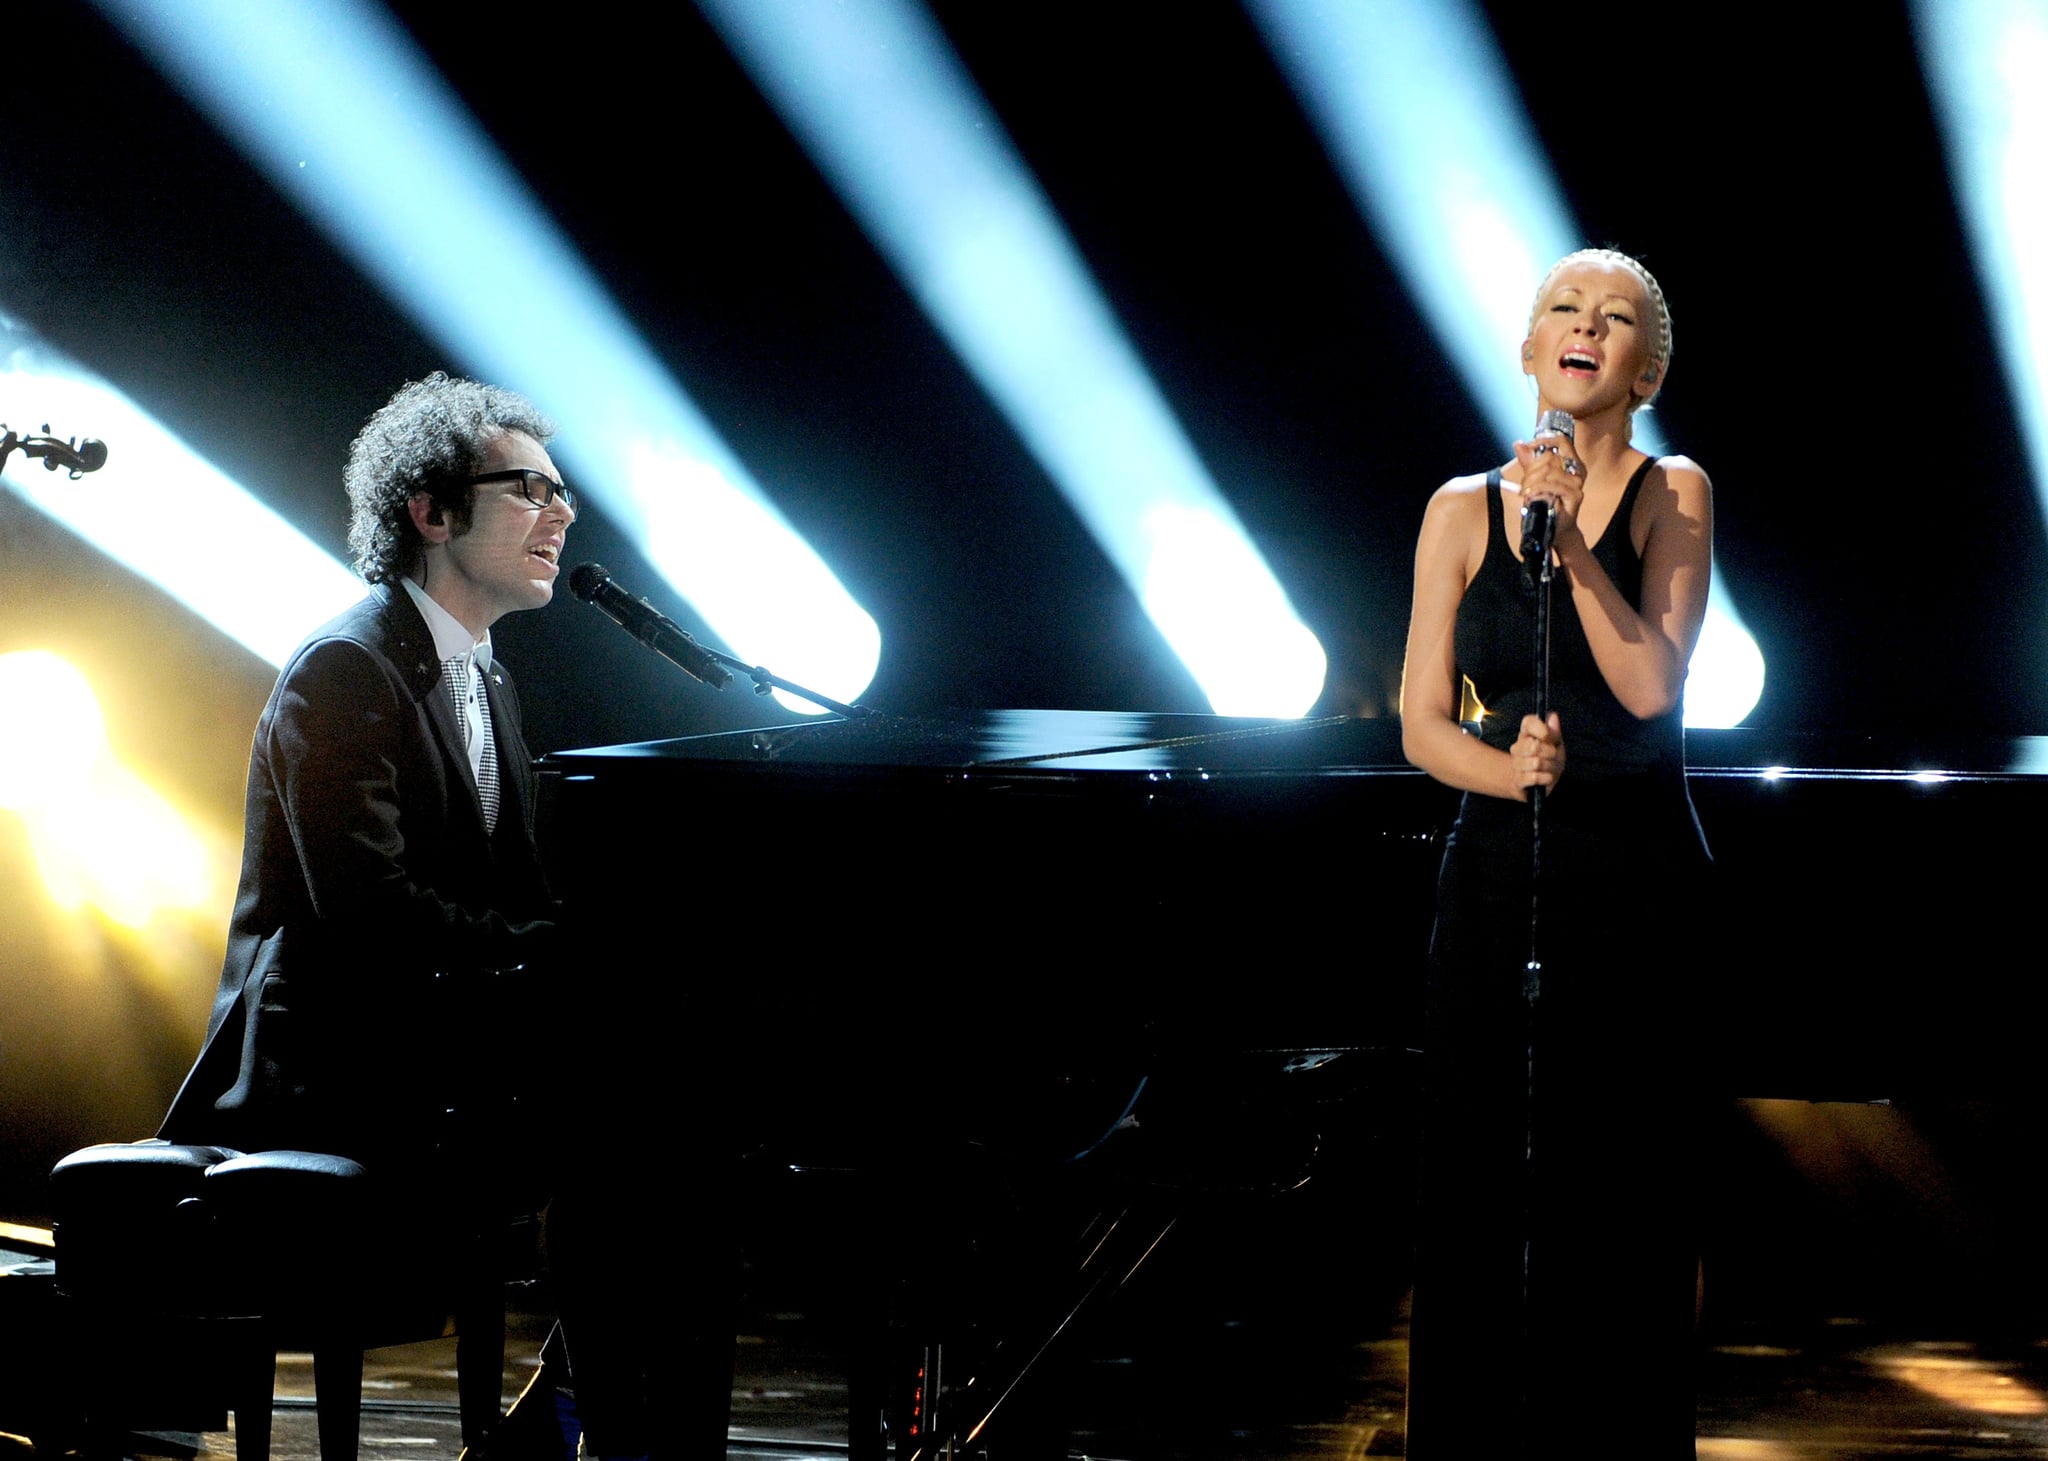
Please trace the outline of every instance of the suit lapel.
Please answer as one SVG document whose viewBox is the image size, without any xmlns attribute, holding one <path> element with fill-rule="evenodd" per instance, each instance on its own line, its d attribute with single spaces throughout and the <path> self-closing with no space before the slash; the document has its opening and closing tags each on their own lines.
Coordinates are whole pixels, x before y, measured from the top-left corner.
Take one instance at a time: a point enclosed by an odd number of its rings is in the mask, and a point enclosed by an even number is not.
<svg viewBox="0 0 2048 1461">
<path fill-rule="evenodd" d="M 437 662 L 435 680 L 427 701 L 429 720 L 448 767 L 451 800 L 467 809 L 480 836 L 485 834 L 482 806 L 449 689 Z"/>
<path fill-rule="evenodd" d="M 466 830 L 472 830 L 476 841 L 488 849 L 489 839 L 462 732 L 429 630 L 409 594 L 388 584 L 378 586 L 386 605 L 385 620 L 391 636 L 391 660 L 402 667 L 416 702 L 423 708 L 431 736 L 442 757 L 451 818 L 461 818 Z"/>
</svg>

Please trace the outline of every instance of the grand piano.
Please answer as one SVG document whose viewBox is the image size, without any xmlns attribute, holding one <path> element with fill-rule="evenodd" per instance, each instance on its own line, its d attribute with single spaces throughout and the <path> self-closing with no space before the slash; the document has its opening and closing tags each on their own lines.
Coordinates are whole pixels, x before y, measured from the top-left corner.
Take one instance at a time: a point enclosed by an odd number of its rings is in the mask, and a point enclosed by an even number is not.
<svg viewBox="0 0 2048 1461">
<path fill-rule="evenodd" d="M 542 758 L 542 837 L 557 888 L 573 908 L 643 927 L 757 995 L 790 1045 L 811 1056 L 852 1048 L 1000 1061 L 1025 1044 L 1112 1060 L 1122 1053 L 1413 1047 L 1437 861 L 1456 798 L 1404 763 L 1397 721 L 1347 718 L 1287 720 L 1067 711 L 996 711 L 929 719 L 876 716 L 556 753 Z M 2048 997 L 1977 938 L 2028 909 L 2040 879 L 2028 850 L 2048 809 L 2048 737 L 1957 739 L 1938 744 L 1743 729 L 1688 733 L 1691 789 L 1717 863 L 1704 920 L 1719 957 L 1705 999 L 1714 1078 L 1739 1095 L 1859 1098 L 2001 1087 L 2031 1070 L 2031 1026 Z"/>
<path fill-rule="evenodd" d="M 854 1457 L 883 1454 L 858 1421 L 863 1408 L 941 1441 L 971 1435 L 1087 1304 L 1136 1268 L 1186 1207 L 1225 1194 L 1290 1192 L 1407 1130 L 1435 869 L 1456 797 L 1404 764 L 1396 721 L 1005 710 L 914 719 L 879 715 L 551 754 L 542 759 L 542 838 L 558 891 L 585 927 L 627 931 L 664 955 L 641 979 L 643 1062 L 682 1049 L 735 1146 L 774 1173 L 839 1173 L 891 1215 L 855 1266 L 935 1278 L 980 1263 L 975 1309 L 931 1308 L 871 1407 L 856 1384 Z M 1701 995 L 1707 1079 L 1720 1094 L 1868 1102 L 2002 1095 L 2034 1082 L 2033 1046 L 2048 994 L 1980 936 L 2021 916 L 2039 878 L 2027 850 L 2048 800 L 2048 740 L 1961 740 L 1940 745 L 1740 730 L 1689 734 L 1692 793 L 1717 860 L 1700 919 L 1715 971 Z M 967 1331 L 983 1342 L 971 1396 L 941 1385 L 937 1356 Z M 1081 1262 L 1056 1284 L 1040 1218 L 1064 1201 L 1078 1214 L 1068 1245 Z M 1007 1246 L 976 1230 L 997 1208 L 962 1193 L 1045 1191 L 1062 1199 L 1025 1198 Z M 1028 1276 L 998 1293 L 987 1265 Z"/>
</svg>

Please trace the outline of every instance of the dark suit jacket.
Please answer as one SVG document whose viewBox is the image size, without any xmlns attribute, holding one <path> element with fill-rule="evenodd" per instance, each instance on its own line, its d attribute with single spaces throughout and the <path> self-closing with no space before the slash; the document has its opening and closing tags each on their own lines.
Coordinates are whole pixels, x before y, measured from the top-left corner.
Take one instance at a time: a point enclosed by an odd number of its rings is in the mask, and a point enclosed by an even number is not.
<svg viewBox="0 0 2048 1461">
<path fill-rule="evenodd" d="M 248 775 L 243 863 L 224 966 L 202 1051 L 164 1121 L 162 1136 L 247 1149 L 299 1147 L 373 1158 L 395 1151 L 419 1152 L 441 1138 L 432 1128 L 452 1098 L 453 1052 L 502 1061 L 493 1032 L 475 1028 L 477 990 L 510 987 L 491 972 L 533 962 L 553 940 L 552 910 L 533 835 L 534 782 L 511 677 L 496 663 L 487 681 L 503 793 L 495 836 L 488 833 L 429 630 L 404 589 L 385 585 L 307 638 L 285 666 L 257 726 Z"/>
</svg>

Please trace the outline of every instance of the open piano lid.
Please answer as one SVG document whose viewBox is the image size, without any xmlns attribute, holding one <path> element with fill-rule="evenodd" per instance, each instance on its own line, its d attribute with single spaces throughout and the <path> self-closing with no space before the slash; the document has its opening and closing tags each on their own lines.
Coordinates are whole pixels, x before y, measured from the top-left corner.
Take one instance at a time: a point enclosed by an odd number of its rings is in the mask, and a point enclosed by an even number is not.
<svg viewBox="0 0 2048 1461">
<path fill-rule="evenodd" d="M 542 758 L 542 767 L 560 769 L 571 762 L 651 759 L 712 760 L 823 765 L 1140 771 L 1283 771 L 1417 774 L 1401 753 L 1399 720 L 1392 718 L 1256 718 L 1177 713 L 1008 709 L 910 717 L 881 714 L 851 720 L 834 717 L 750 730 L 666 739 L 563 752 Z M 2048 779 L 2048 736 L 1879 736 L 1740 728 L 1687 731 L 1687 758 L 1694 777 L 1915 782 L 1927 786 L 1960 781 L 2027 782 Z"/>
<path fill-rule="evenodd" d="M 1321 771 L 1343 769 L 1408 770 L 1399 748 L 1398 722 L 1336 717 L 1313 719 L 1232 718 L 1209 715 L 1091 711 L 999 710 L 916 718 L 878 714 L 860 719 L 832 719 L 763 729 L 640 743 L 567 754 L 566 758 L 699 759 L 848 765 L 958 768 L 983 767 L 1156 771 L 1201 769 Z"/>
</svg>

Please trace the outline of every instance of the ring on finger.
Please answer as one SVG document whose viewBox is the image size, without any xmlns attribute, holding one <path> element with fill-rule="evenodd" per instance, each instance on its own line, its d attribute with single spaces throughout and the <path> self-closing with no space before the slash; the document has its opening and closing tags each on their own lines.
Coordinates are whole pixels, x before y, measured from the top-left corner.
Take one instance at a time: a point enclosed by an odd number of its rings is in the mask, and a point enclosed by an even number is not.
<svg viewBox="0 0 2048 1461">
<path fill-rule="evenodd" d="M 1580 464 L 1574 459 L 1565 459 L 1562 464 L 1564 472 L 1568 475 L 1575 477 L 1579 476 L 1581 471 Z"/>
</svg>

